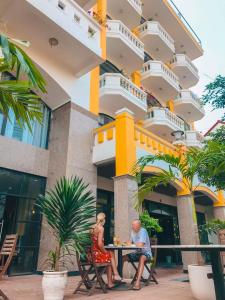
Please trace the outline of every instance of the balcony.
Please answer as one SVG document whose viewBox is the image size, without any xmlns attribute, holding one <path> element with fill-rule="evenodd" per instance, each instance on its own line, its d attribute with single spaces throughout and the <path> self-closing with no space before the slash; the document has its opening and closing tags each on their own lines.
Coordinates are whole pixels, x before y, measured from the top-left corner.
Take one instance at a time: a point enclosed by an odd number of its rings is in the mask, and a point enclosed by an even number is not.
<svg viewBox="0 0 225 300">
<path fill-rule="evenodd" d="M 172 38 L 166 31 L 159 23 L 159 22 L 152 21 L 148 21 L 138 27 L 139 34 L 140 38 L 143 42 L 147 51 L 151 56 L 154 60 L 159 60 L 165 63 L 166 63 L 171 60 L 175 52 L 174 40 Z"/>
<path fill-rule="evenodd" d="M 201 148 L 203 147 L 203 143 L 204 137 L 199 132 L 195 131 L 186 131 L 185 134 L 185 142 L 188 148 L 189 147 L 194 147 Z"/>
<path fill-rule="evenodd" d="M 144 63 L 141 74 L 142 74 L 142 82 L 143 84 L 154 96 L 156 98 L 160 101 L 164 102 L 170 99 L 176 98 L 180 89 L 179 88 L 179 82 L 177 76 L 166 66 L 160 61 L 149 61 L 145 63 Z"/>
<path fill-rule="evenodd" d="M 114 20 L 109 20 L 107 23 L 107 58 L 121 69 L 125 69 L 129 73 L 141 69 L 144 61 L 144 46 L 142 42 L 120 21 Z"/>
<path fill-rule="evenodd" d="M 132 29 L 136 27 L 140 24 L 140 21 L 142 13 L 142 1 L 140 0 L 121 0 L 117 1 L 113 0 L 108 0 L 107 6 L 109 17 L 110 15 L 111 19 L 117 20 L 121 20 L 129 29 Z"/>
<path fill-rule="evenodd" d="M 76 2 L 85 10 L 87 11 L 88 10 L 94 6 L 96 4 L 97 0 L 73 0 Z"/>
<path fill-rule="evenodd" d="M 94 130 L 94 136 L 93 157 L 92 160 L 93 164 L 103 164 L 114 160 L 115 158 L 116 138 L 116 133 L 115 122 L 110 123 Z"/>
<path fill-rule="evenodd" d="M 162 108 L 154 107 L 148 113 L 146 118 L 144 122 L 144 127 L 153 133 L 166 140 L 170 142 L 174 141 L 173 140 L 171 133 L 174 131 L 180 130 L 184 131 L 184 121 L 182 120 L 173 113 L 171 112 L 166 108 Z"/>
<path fill-rule="evenodd" d="M 178 76 L 182 88 L 187 89 L 197 84 L 199 80 L 198 70 L 195 66 L 187 56 L 183 54 L 176 54 L 169 64 L 171 64 L 171 68 L 176 75 Z"/>
<path fill-rule="evenodd" d="M 147 99 L 146 101 L 147 96 L 145 92 L 144 92 L 134 84 L 130 80 L 126 78 L 121 74 L 117 73 L 106 73 L 101 76 L 100 81 L 100 111 L 111 116 L 115 116 L 115 113 L 119 110 L 123 108 L 127 108 L 132 111 L 135 115 L 135 120 L 143 119 L 146 114 L 147 110 Z"/>
<path fill-rule="evenodd" d="M 30 42 L 31 46 L 26 50 L 33 60 L 39 65 L 45 69 L 47 73 L 52 72 L 52 76 L 58 80 L 62 79 L 56 78 L 56 68 L 60 69 L 63 78 L 62 72 L 66 71 L 72 73 L 74 77 L 78 77 L 88 72 L 98 65 L 103 61 L 101 57 L 102 53 L 100 42 L 101 38 L 100 35 L 101 29 L 98 23 L 93 20 L 75 1 L 69 0 L 29 0 L 25 1 L 21 0 L 14 1 L 6 0 L 0 2 L 0 18 L 3 23 L 11 25 L 7 26 L 8 34 L 12 37 L 21 38 Z M 54 43 L 49 39 L 52 38 Z"/>
<path fill-rule="evenodd" d="M 167 31 L 174 40 L 175 44 L 176 53 L 185 53 L 193 60 L 203 55 L 203 51 L 200 39 L 182 14 L 175 5 L 172 0 L 142 0 L 143 5 L 142 9 L 144 18 L 147 20 L 151 20 L 159 22 Z"/>
<path fill-rule="evenodd" d="M 174 102 L 174 107 L 176 114 L 183 118 L 185 120 L 189 122 L 193 122 L 197 121 L 201 119 L 205 116 L 205 111 L 201 101 L 194 93 L 189 90 L 181 90 L 179 94 L 177 99 Z"/>
</svg>

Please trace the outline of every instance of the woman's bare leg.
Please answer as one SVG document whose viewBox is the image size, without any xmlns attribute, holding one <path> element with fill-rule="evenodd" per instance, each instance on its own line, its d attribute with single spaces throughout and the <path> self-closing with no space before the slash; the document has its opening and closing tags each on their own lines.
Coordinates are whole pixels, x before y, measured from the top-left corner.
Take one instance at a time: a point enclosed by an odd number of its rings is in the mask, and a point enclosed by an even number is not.
<svg viewBox="0 0 225 300">
<path fill-rule="evenodd" d="M 119 274 L 117 269 L 115 255 L 114 251 L 110 251 L 111 257 L 111 261 L 112 269 L 114 276 L 116 280 L 121 280 L 121 278 Z"/>
<path fill-rule="evenodd" d="M 114 286 L 112 279 L 112 267 L 111 266 L 107 266 L 106 272 L 107 274 L 108 287 L 110 288 Z"/>
</svg>

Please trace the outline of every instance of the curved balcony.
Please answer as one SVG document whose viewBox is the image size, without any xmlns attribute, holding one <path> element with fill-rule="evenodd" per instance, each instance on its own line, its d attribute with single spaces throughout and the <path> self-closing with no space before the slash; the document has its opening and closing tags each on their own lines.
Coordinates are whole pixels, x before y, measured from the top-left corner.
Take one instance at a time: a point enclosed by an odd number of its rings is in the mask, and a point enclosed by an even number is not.
<svg viewBox="0 0 225 300">
<path fill-rule="evenodd" d="M 201 101 L 192 91 L 188 90 L 181 90 L 177 98 L 174 102 L 174 109 L 177 115 L 178 115 L 188 122 L 192 122 L 197 121 L 201 119 L 205 116 L 205 111 Z"/>
<path fill-rule="evenodd" d="M 116 20 L 120 20 L 130 29 L 132 29 L 136 27 L 140 24 L 140 21 L 142 13 L 142 1 L 140 0 L 121 0 L 117 1 L 113 0 L 108 0 L 107 5 L 107 7 L 108 13 L 111 18 L 112 19 Z"/>
<path fill-rule="evenodd" d="M 143 64 L 144 60 L 144 45 L 120 20 L 107 20 L 107 55 L 108 59 L 120 68 L 125 70 L 130 73 L 141 68 Z"/>
<path fill-rule="evenodd" d="M 147 110 L 147 99 L 146 101 L 147 96 L 145 92 L 143 91 L 120 73 L 104 73 L 100 78 L 100 111 L 107 114 L 111 116 L 115 116 L 115 113 L 119 110 L 123 108 L 127 108 L 133 112 L 136 120 L 143 119 L 146 114 Z"/>
<path fill-rule="evenodd" d="M 176 98 L 180 89 L 179 88 L 179 82 L 177 76 L 165 65 L 160 61 L 149 61 L 145 63 L 144 63 L 141 74 L 142 74 L 142 82 L 145 87 L 153 94 L 155 98 L 164 102 L 170 99 Z"/>
<path fill-rule="evenodd" d="M 171 133 L 174 131 L 180 130 L 184 131 L 184 121 L 182 120 L 173 113 L 166 108 L 162 108 L 154 107 L 149 111 L 144 122 L 144 127 L 160 137 L 170 142 L 174 141 L 173 140 Z"/>
<path fill-rule="evenodd" d="M 174 40 L 175 44 L 176 53 L 185 53 L 193 60 L 203 55 L 203 50 L 201 44 L 201 42 L 196 34 L 182 14 L 175 5 L 172 0 L 142 0 L 143 5 L 142 9 L 144 18 L 150 20 L 158 21 L 167 31 Z"/>
<path fill-rule="evenodd" d="M 202 148 L 203 147 L 203 143 L 204 137 L 199 132 L 195 131 L 186 131 L 185 134 L 185 142 L 187 146 L 187 147 L 191 147 Z"/>
<path fill-rule="evenodd" d="M 167 32 L 160 24 L 159 22 L 153 21 L 148 21 L 138 27 L 139 34 L 140 38 L 144 43 L 146 49 L 153 59 L 162 61 L 166 63 L 171 60 L 175 52 L 174 40 L 172 38 Z"/>
<path fill-rule="evenodd" d="M 40 66 L 48 64 L 53 66 L 52 68 L 60 67 L 66 70 L 78 77 L 88 72 L 103 62 L 101 44 L 101 26 L 96 22 L 75 2 L 71 0 L 47 0 L 29 0 L 25 1 L 21 0 L 13 1 L 10 0 L 0 1 L 0 18 L 3 23 L 10 24 L 8 34 L 13 37 L 21 37 L 25 40 L 29 41 L 31 45 L 27 50 L 28 53 Z M 55 46 L 51 44 L 51 37 L 56 44 Z"/>
<path fill-rule="evenodd" d="M 178 76 L 180 83 L 181 87 L 185 89 L 189 88 L 197 84 L 199 80 L 198 70 L 189 58 L 189 57 L 183 54 L 176 54 L 173 58 L 170 63 L 171 64 L 171 68 L 176 75 Z"/>
</svg>

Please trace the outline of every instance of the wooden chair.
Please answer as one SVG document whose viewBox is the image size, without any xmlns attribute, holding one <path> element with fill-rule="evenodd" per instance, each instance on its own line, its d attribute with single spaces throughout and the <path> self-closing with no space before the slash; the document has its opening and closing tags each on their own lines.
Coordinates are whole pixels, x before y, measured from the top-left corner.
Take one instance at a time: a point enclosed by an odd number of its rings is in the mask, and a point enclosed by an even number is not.
<svg viewBox="0 0 225 300">
<path fill-rule="evenodd" d="M 152 254 L 153 256 L 151 260 L 145 262 L 145 268 L 147 271 L 149 275 L 147 279 L 145 279 L 142 277 L 141 281 L 144 282 L 147 287 L 150 283 L 151 282 L 155 282 L 153 283 L 158 284 L 158 282 L 155 275 L 156 275 L 155 266 L 156 266 L 157 256 L 157 249 L 155 248 L 153 249 L 152 250 Z M 133 285 L 137 278 L 138 272 L 138 268 L 135 263 L 139 262 L 138 261 L 136 262 L 130 262 L 133 267 L 135 270 L 135 274 L 132 280 L 131 285 Z M 151 238 L 150 241 L 151 241 L 151 245 L 157 245 L 157 238 Z"/>
<path fill-rule="evenodd" d="M 15 253 L 18 236 L 17 234 L 12 234 L 14 235 L 6 235 L 5 239 L 2 246 L 0 253 L 0 281 L 2 278 L 6 273 Z"/>
<path fill-rule="evenodd" d="M 79 282 L 77 287 L 74 292 L 74 294 L 78 293 L 79 292 L 87 293 L 89 297 L 91 295 L 92 295 L 95 289 L 99 288 L 104 292 L 102 293 L 107 293 L 107 287 L 102 277 L 105 272 L 106 272 L 106 268 L 112 264 L 110 263 L 95 263 L 93 257 L 93 253 L 91 248 L 90 246 L 87 250 L 86 248 L 86 254 L 84 259 L 82 259 L 77 253 L 77 262 L 81 278 L 80 282 Z M 84 288 L 81 287 L 84 286 Z"/>
<path fill-rule="evenodd" d="M 5 300 L 9 300 L 9 299 L 2 291 L 1 289 L 0 292 L 0 300 L 3 300 L 1 299 Z"/>
</svg>

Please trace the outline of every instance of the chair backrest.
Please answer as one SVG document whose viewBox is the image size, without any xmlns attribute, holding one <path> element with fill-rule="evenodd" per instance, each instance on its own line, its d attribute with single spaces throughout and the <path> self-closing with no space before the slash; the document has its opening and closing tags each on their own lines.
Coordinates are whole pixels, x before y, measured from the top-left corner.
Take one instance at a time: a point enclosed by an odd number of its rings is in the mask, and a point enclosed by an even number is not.
<svg viewBox="0 0 225 300">
<path fill-rule="evenodd" d="M 157 257 L 157 248 L 153 248 L 152 251 L 153 259 L 153 263 L 154 267 L 156 265 Z M 157 246 L 158 243 L 158 239 L 156 238 L 150 238 L 150 242 L 152 246 Z"/>
<path fill-rule="evenodd" d="M 5 239 L 2 246 L 0 253 L 0 279 L 6 272 L 10 264 L 15 253 L 18 236 L 17 234 L 13 234 L 11 235 L 6 235 Z"/>
</svg>

